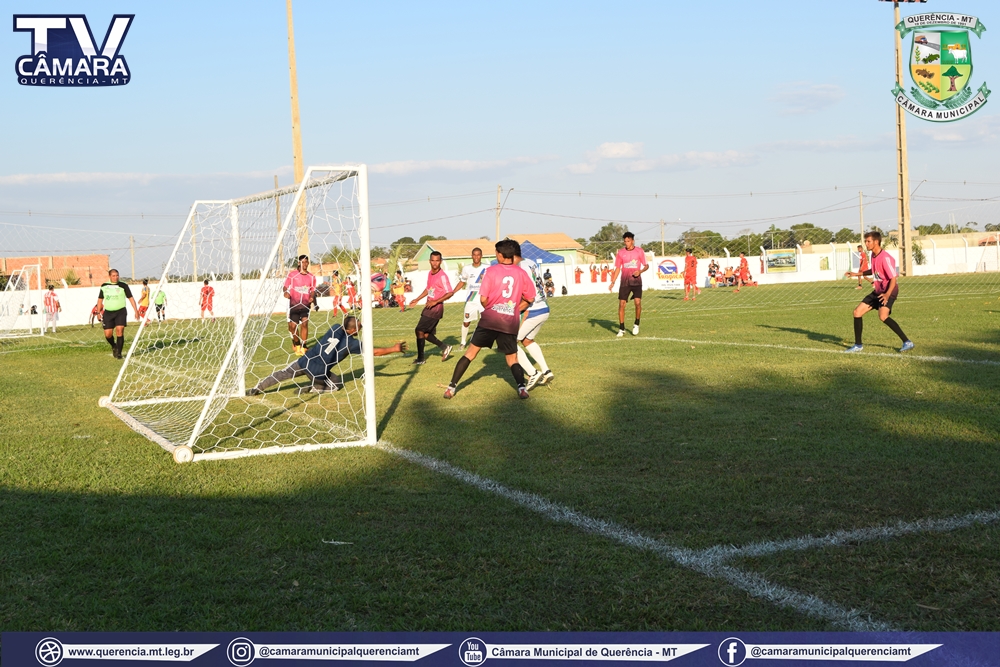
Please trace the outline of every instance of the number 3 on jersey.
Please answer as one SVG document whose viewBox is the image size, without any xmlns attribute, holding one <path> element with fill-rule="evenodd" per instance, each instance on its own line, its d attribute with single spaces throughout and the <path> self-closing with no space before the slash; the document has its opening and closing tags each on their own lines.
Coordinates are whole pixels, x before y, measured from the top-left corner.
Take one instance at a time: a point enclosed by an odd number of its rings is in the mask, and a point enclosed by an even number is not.
<svg viewBox="0 0 1000 667">
<path fill-rule="evenodd" d="M 503 298 L 511 298 L 513 291 L 513 285 L 514 281 L 513 277 L 508 276 L 503 278 L 501 282 L 505 286 L 501 294 Z"/>
</svg>

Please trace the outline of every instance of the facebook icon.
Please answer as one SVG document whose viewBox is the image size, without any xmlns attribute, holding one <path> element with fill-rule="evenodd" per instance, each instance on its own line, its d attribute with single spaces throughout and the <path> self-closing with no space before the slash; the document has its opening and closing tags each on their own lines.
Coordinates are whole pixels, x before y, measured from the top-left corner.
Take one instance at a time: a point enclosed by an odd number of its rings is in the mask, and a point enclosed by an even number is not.
<svg viewBox="0 0 1000 667">
<path fill-rule="evenodd" d="M 726 639 L 719 645 L 718 654 L 720 660 L 724 665 L 733 666 L 741 665 L 747 657 L 747 650 L 744 642 L 734 636 Z"/>
</svg>

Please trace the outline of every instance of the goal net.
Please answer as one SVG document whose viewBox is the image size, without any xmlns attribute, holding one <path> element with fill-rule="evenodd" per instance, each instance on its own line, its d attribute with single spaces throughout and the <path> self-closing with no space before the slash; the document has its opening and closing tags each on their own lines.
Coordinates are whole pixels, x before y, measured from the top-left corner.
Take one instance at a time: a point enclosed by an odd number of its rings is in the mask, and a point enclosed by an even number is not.
<svg viewBox="0 0 1000 667">
<path fill-rule="evenodd" d="M 197 201 L 193 205 L 160 280 L 150 287 L 150 303 L 109 396 L 101 402 L 131 427 L 173 453 L 179 462 L 375 443 L 375 430 L 371 312 L 369 299 L 333 298 L 331 283 L 349 279 L 362 286 L 370 283 L 366 166 L 311 167 L 301 184 L 230 201 Z M 307 361 L 293 350 L 284 284 L 299 255 L 308 255 L 317 284 L 315 304 L 308 317 L 307 347 L 344 320 L 346 313 L 358 317 L 363 355 L 343 354 L 324 379 L 301 372 Z M 332 345 L 342 345 L 346 334 L 339 329 Z M 315 391 L 314 384 L 323 380 L 328 391 Z"/>
<path fill-rule="evenodd" d="M 0 339 L 9 339 L 43 334 L 43 293 L 41 283 L 41 266 L 33 263 L 12 271 L 0 293 Z"/>
</svg>

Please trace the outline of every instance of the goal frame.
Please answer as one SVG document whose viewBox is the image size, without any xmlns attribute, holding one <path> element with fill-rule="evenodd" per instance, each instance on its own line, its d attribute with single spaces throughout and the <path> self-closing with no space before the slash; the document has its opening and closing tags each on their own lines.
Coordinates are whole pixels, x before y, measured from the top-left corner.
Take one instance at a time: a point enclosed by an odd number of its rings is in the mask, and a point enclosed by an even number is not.
<svg viewBox="0 0 1000 667">
<path fill-rule="evenodd" d="M 42 265 L 38 263 L 24 265 L 11 272 L 7 284 L 1 294 L 6 295 L 14 291 L 10 289 L 16 275 L 24 276 L 25 271 L 32 270 L 36 279 L 36 287 L 31 287 L 31 275 L 28 276 L 25 292 L 28 303 L 28 310 L 23 314 L 13 315 L 13 324 L 8 332 L 0 331 L 0 339 L 6 340 L 39 336 L 45 336 L 44 304 L 42 284 Z M 34 316 L 30 310 L 33 292 L 38 302 L 38 313 Z M 17 325 L 20 318 L 26 316 L 28 324 L 26 330 L 19 329 Z M 39 318 L 38 331 L 35 331 L 35 317 Z"/>
<path fill-rule="evenodd" d="M 98 402 L 131 428 L 173 454 L 176 462 L 228 459 L 325 449 L 375 445 L 377 441 L 377 426 L 375 408 L 372 297 L 363 298 L 360 312 L 362 353 L 364 376 L 365 434 L 357 441 L 284 445 L 238 450 L 195 452 L 194 446 L 206 425 L 205 420 L 212 402 L 218 397 L 223 376 L 231 363 L 245 365 L 247 356 L 243 348 L 243 330 L 251 314 L 243 309 L 243 303 L 255 303 L 266 283 L 259 280 L 255 292 L 247 300 L 242 293 L 239 265 L 239 243 L 233 243 L 234 274 L 236 285 L 236 331 L 210 392 L 206 396 L 115 401 L 115 397 L 130 360 L 140 344 L 149 319 L 142 319 L 109 395 Z M 239 236 L 238 205 L 295 193 L 261 273 L 265 276 L 274 266 L 284 239 L 299 212 L 307 190 L 327 184 L 332 177 L 337 181 L 357 178 L 359 257 L 370 258 L 370 235 L 367 164 L 351 165 L 321 165 L 308 167 L 300 184 L 232 200 L 198 200 L 194 202 L 160 279 L 151 292 L 166 288 L 171 267 L 199 205 L 230 205 L 235 239 Z M 179 401 L 204 401 L 202 412 L 187 442 L 174 442 L 153 431 L 128 414 L 125 408 L 142 404 L 167 403 Z M 360 285 L 371 284 L 370 261 L 359 261 Z M 239 373 L 238 394 L 229 398 L 243 398 L 245 371 Z M 335 176 L 313 182 L 313 173 L 333 172 Z"/>
</svg>

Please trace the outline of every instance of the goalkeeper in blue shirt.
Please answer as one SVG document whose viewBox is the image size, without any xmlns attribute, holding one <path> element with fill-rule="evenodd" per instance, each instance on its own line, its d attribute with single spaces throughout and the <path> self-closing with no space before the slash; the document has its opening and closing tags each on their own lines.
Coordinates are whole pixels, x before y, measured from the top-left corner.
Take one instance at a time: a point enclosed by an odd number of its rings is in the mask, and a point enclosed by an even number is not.
<svg viewBox="0 0 1000 667">
<path fill-rule="evenodd" d="M 311 386 L 304 387 L 302 391 L 331 392 L 343 388 L 343 381 L 333 373 L 333 368 L 340 362 L 352 354 L 362 354 L 361 342 L 356 338 L 359 328 L 357 317 L 349 316 L 344 319 L 343 325 L 335 324 L 312 346 L 301 356 L 284 369 L 276 372 L 260 381 L 257 385 L 246 392 L 248 396 L 260 395 L 267 389 L 287 380 L 307 374 L 312 380 Z M 373 354 L 379 356 L 405 352 L 407 348 L 406 342 L 401 341 L 390 347 L 375 348 Z"/>
</svg>

